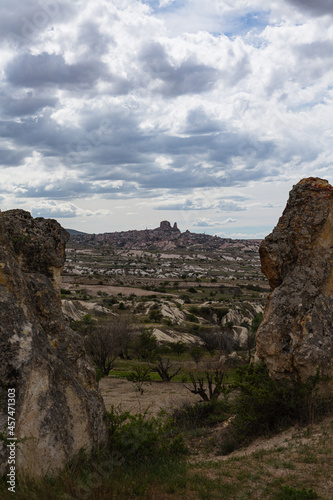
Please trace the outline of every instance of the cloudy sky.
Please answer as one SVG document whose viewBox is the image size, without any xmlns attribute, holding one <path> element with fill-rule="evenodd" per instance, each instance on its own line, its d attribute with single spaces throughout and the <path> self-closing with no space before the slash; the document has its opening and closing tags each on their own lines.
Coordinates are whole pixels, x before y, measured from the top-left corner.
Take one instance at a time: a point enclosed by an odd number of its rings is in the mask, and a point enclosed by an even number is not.
<svg viewBox="0 0 333 500">
<path fill-rule="evenodd" d="M 262 238 L 271 231 L 281 214 L 292 186 L 305 176 L 318 176 L 333 181 L 333 2 L 329 0 L 146 0 L 0 0 L 0 60 L 1 76 L 0 99 L 0 209 L 23 208 L 38 216 L 56 218 L 63 226 L 89 232 L 103 232 L 157 227 L 161 220 L 177 221 L 179 229 L 235 237 Z"/>
</svg>

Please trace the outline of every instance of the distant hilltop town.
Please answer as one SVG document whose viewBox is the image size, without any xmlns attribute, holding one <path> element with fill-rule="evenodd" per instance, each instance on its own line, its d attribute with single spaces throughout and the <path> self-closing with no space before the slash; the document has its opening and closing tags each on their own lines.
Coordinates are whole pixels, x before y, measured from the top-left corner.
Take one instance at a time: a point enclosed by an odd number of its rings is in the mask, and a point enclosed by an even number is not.
<svg viewBox="0 0 333 500">
<path fill-rule="evenodd" d="M 101 246 L 110 246 L 116 248 L 132 249 L 153 250 L 191 249 L 196 250 L 214 250 L 223 249 L 232 246 L 243 247 L 247 247 L 251 250 L 257 250 L 260 240 L 236 240 L 228 238 L 222 238 L 205 234 L 192 233 L 188 230 L 182 233 L 179 229 L 176 221 L 173 226 L 167 220 L 160 222 L 160 226 L 154 229 L 136 230 L 97 234 L 88 234 L 70 230 L 71 238 L 71 243 Z"/>
</svg>

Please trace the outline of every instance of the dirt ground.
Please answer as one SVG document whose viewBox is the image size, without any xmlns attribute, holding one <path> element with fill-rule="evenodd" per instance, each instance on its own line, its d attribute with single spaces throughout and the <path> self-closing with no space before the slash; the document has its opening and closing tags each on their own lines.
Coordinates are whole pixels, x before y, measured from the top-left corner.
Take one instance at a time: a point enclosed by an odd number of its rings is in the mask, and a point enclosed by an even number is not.
<svg viewBox="0 0 333 500">
<path fill-rule="evenodd" d="M 172 381 L 169 383 L 160 382 L 144 383 L 144 391 L 142 396 L 138 391 L 133 383 L 123 379 L 118 379 L 109 377 L 105 377 L 99 381 L 100 390 L 103 397 L 106 409 L 109 410 L 112 405 L 121 406 L 122 411 L 128 411 L 132 413 L 145 412 L 147 409 L 148 416 L 156 416 L 161 409 L 170 409 L 180 407 L 185 403 L 200 401 L 201 399 L 198 395 L 194 395 L 184 387 L 182 383 Z M 231 458 L 235 458 L 250 455 L 261 450 L 273 450 L 281 447 L 286 448 L 292 443 L 297 441 L 299 445 L 305 445 L 310 444 L 317 437 L 321 435 L 322 424 L 312 425 L 313 431 L 311 437 L 308 438 L 304 436 L 304 428 L 300 428 L 295 426 L 269 439 L 265 438 L 258 438 L 248 446 L 233 452 L 226 456 L 216 456 L 215 452 L 209 453 L 200 446 L 201 441 L 197 438 L 198 443 L 195 447 L 196 451 L 189 459 L 190 462 L 206 461 L 218 462 L 222 462 Z M 205 431 L 208 437 L 213 440 L 217 438 L 225 424 L 221 424 L 213 429 Z M 332 420 L 330 416 L 327 422 Z"/>
<path fill-rule="evenodd" d="M 139 288 L 105 285 L 93 285 L 87 284 L 69 283 L 63 280 L 62 288 L 70 290 L 86 290 L 88 294 L 95 296 L 99 292 L 105 292 L 109 295 L 117 295 L 120 293 L 127 297 L 133 294 L 139 297 L 143 296 L 160 295 L 166 295 L 160 292 L 144 290 Z"/>
<path fill-rule="evenodd" d="M 116 406 L 121 405 L 121 409 L 133 413 L 143 412 L 148 410 L 148 415 L 152 416 L 156 416 L 161 409 L 169 409 L 179 407 L 186 403 L 200 401 L 200 396 L 194 395 L 179 382 L 160 382 L 144 383 L 143 389 L 144 391 L 142 395 L 137 390 L 135 384 L 126 380 L 107 377 L 99 380 L 99 385 L 104 401 L 106 409 L 109 410 L 112 404 Z"/>
</svg>

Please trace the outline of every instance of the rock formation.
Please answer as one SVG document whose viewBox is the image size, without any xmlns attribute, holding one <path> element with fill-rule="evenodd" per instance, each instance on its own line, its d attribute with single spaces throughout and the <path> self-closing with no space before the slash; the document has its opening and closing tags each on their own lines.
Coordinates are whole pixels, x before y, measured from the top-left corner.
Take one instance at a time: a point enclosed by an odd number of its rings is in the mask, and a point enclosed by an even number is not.
<svg viewBox="0 0 333 500">
<path fill-rule="evenodd" d="M 333 376 L 333 187 L 325 180 L 317 178 L 308 178 L 300 181 L 292 190 L 286 207 L 277 225 L 269 236 L 261 243 L 260 250 L 262 270 L 266 275 L 273 290 L 268 299 L 263 320 L 257 334 L 257 355 L 265 361 L 273 378 L 292 378 L 302 381 L 315 374 L 319 368 L 324 374 Z"/>
<path fill-rule="evenodd" d="M 164 231 L 171 231 L 172 229 L 171 225 L 169 221 L 161 221 L 160 223 L 159 230 Z"/>
<path fill-rule="evenodd" d="M 169 221 L 161 221 L 160 224 L 159 228 L 156 229 L 161 231 L 168 232 L 175 231 L 179 233 L 180 233 L 180 230 L 178 228 L 177 223 L 174 223 L 173 228 L 171 225 Z"/>
<path fill-rule="evenodd" d="M 7 388 L 15 388 L 16 393 L 15 436 L 18 440 L 27 439 L 21 442 L 16 450 L 16 469 L 36 476 L 53 471 L 59 471 L 76 452 L 84 446 L 87 450 L 106 442 L 106 431 L 103 421 L 104 405 L 97 388 L 94 370 L 85 353 L 81 337 L 67 326 L 61 311 L 60 278 L 65 259 L 65 245 L 70 235 L 55 221 L 39 218 L 33 219 L 29 213 L 21 210 L 11 210 L 0 214 L 0 348 L 0 432 L 7 429 Z M 0 442 L 0 472 L 5 473 L 8 457 L 7 442 Z"/>
</svg>

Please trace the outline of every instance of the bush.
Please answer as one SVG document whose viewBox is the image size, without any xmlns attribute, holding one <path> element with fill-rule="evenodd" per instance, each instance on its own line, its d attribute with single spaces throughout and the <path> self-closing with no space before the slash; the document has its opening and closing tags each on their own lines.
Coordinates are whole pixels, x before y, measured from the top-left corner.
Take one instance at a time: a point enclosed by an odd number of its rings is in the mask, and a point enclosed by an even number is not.
<svg viewBox="0 0 333 500">
<path fill-rule="evenodd" d="M 238 447 L 248 443 L 259 435 L 269 435 L 295 423 L 306 424 L 313 420 L 317 411 L 323 412 L 323 405 L 316 396 L 316 387 L 320 377 L 310 377 L 306 383 L 302 383 L 286 381 L 273 381 L 270 377 L 265 364 L 255 365 L 251 364 L 237 369 L 235 373 L 235 380 L 233 387 L 238 393 L 235 399 L 234 408 L 235 417 L 229 427 L 221 437 L 221 453 L 227 453 Z"/>
<path fill-rule="evenodd" d="M 198 365 L 199 363 L 204 356 L 205 355 L 204 351 L 200 346 L 196 345 L 194 346 L 193 346 L 190 352 L 190 355 L 195 362 L 198 367 Z"/>
<path fill-rule="evenodd" d="M 138 357 L 142 359 L 147 361 L 152 362 L 156 359 L 158 352 L 158 346 L 156 336 L 153 334 L 152 329 L 147 329 L 142 332 L 139 336 L 137 347 L 137 351 Z"/>
<path fill-rule="evenodd" d="M 161 311 L 157 310 L 154 309 L 149 312 L 149 316 L 148 317 L 151 322 L 158 323 L 163 319 L 163 315 L 162 315 Z"/>
<path fill-rule="evenodd" d="M 179 429 L 188 431 L 190 429 L 194 429 L 202 427 L 213 426 L 226 420 L 229 416 L 229 403 L 225 400 L 218 401 L 216 400 L 210 400 L 212 401 L 205 402 L 201 401 L 193 404 L 191 403 L 186 403 L 172 412 L 172 418 L 174 423 Z"/>
<path fill-rule="evenodd" d="M 301 490 L 294 488 L 296 487 L 291 487 L 287 485 L 288 486 L 283 486 L 280 491 L 274 496 L 274 500 L 289 500 L 287 499 L 296 500 L 308 500 L 317 499 L 318 497 L 317 493 L 314 491 L 315 490 L 302 488 Z"/>
<path fill-rule="evenodd" d="M 252 333 L 256 333 L 260 325 L 263 320 L 263 313 L 261 312 L 257 314 L 252 321 L 251 326 L 251 331 Z"/>
<path fill-rule="evenodd" d="M 187 321 L 195 323 L 199 323 L 199 321 L 197 317 L 192 314 L 187 314 L 186 317 Z"/>
<path fill-rule="evenodd" d="M 181 341 L 176 341 L 178 342 L 172 342 L 168 343 L 169 348 L 177 355 L 179 356 L 187 351 L 187 346 L 185 342 Z"/>
<path fill-rule="evenodd" d="M 148 418 L 146 414 L 141 414 L 131 415 L 127 412 L 123 413 L 118 409 L 112 407 L 110 412 L 106 412 L 105 419 L 109 427 L 110 441 L 111 451 L 119 453 L 127 463 L 150 462 L 154 461 L 162 456 L 178 456 L 187 452 L 184 440 L 179 431 L 173 424 L 171 418 L 165 420 L 155 417 Z"/>
<path fill-rule="evenodd" d="M 106 297 L 104 298 L 103 298 L 102 302 L 104 306 L 111 307 L 113 305 L 118 303 L 118 300 L 114 297 Z"/>
</svg>

